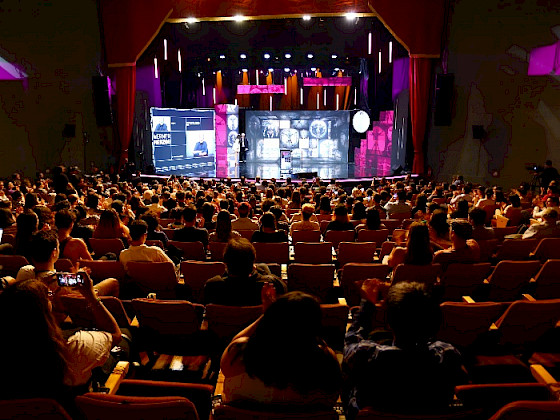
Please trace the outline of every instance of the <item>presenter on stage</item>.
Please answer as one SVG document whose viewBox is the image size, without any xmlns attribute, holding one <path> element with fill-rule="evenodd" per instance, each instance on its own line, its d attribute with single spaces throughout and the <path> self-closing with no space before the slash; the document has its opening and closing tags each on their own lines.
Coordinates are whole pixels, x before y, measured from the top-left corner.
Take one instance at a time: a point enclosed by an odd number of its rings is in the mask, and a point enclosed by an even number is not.
<svg viewBox="0 0 560 420">
<path fill-rule="evenodd" d="M 208 147 L 206 142 L 204 138 L 200 138 L 199 142 L 197 142 L 194 148 L 194 152 L 193 153 L 195 157 L 199 157 L 208 156 Z"/>
<path fill-rule="evenodd" d="M 246 160 L 246 153 L 248 149 L 248 141 L 246 137 L 245 133 L 242 133 L 238 135 L 239 149 L 239 162 L 245 162 Z"/>
</svg>

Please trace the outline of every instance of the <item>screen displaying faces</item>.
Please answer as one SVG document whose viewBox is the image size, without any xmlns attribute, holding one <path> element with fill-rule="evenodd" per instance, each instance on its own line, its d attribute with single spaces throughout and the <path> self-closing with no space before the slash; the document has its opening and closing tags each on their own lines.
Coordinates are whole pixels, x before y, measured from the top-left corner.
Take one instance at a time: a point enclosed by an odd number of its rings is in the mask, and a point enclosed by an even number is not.
<svg viewBox="0 0 560 420">
<path fill-rule="evenodd" d="M 246 127 L 249 146 L 247 161 L 279 161 L 281 154 L 280 150 L 290 150 L 292 160 L 303 159 L 307 161 L 344 163 L 348 162 L 349 129 L 350 115 L 348 111 L 246 111 Z"/>
<path fill-rule="evenodd" d="M 164 108 L 151 108 L 152 152 L 155 169 L 157 174 L 177 174 L 211 176 L 215 169 L 216 144 L 215 139 L 214 110 L 184 110 Z"/>
</svg>

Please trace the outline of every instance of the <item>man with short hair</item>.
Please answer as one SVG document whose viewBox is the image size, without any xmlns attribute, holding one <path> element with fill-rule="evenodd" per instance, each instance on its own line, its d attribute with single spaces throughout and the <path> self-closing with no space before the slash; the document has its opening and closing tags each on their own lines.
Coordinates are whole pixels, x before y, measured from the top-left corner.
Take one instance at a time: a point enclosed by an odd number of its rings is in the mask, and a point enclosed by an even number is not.
<svg viewBox="0 0 560 420">
<path fill-rule="evenodd" d="M 486 240 L 495 239 L 495 234 L 493 228 L 485 226 L 485 223 L 487 215 L 486 211 L 481 208 L 476 207 L 470 210 L 468 219 L 472 226 L 473 226 L 472 237 L 475 241 L 482 240 Z"/>
<path fill-rule="evenodd" d="M 290 229 L 290 234 L 293 234 L 293 231 L 298 230 L 309 230 L 320 231 L 320 226 L 318 222 L 310 220 L 314 214 L 315 207 L 311 204 L 307 203 L 302 206 L 301 215 L 301 221 L 296 221 L 291 224 Z"/>
<path fill-rule="evenodd" d="M 283 281 L 272 275 L 266 264 L 255 264 L 256 255 L 255 248 L 247 239 L 237 238 L 229 241 L 224 252 L 224 261 L 227 267 L 226 273 L 222 276 L 217 276 L 208 280 L 204 287 L 204 303 L 210 303 L 235 306 L 252 306 L 261 304 L 261 289 L 264 283 L 272 283 L 278 295 L 284 294 L 287 290 Z"/>
<path fill-rule="evenodd" d="M 175 241 L 188 242 L 194 242 L 198 241 L 202 242 L 205 248 L 207 247 L 209 235 L 207 229 L 203 228 L 196 228 L 196 217 L 197 211 L 194 205 L 191 204 L 184 207 L 182 214 L 182 216 L 184 227 L 175 231 L 173 238 Z"/>
<path fill-rule="evenodd" d="M 147 238 L 148 228 L 146 221 L 142 220 L 135 220 L 130 227 L 130 235 L 131 239 L 129 248 L 122 251 L 119 256 L 119 260 L 127 271 L 127 263 L 131 261 L 146 262 L 173 262 L 165 253 L 162 249 L 156 246 L 147 246 L 145 243 Z"/>
<path fill-rule="evenodd" d="M 237 231 L 242 230 L 259 230 L 259 225 L 255 222 L 248 218 L 249 213 L 251 208 L 249 202 L 241 202 L 238 207 L 238 211 L 239 217 L 238 219 L 232 222 L 232 229 Z"/>
<path fill-rule="evenodd" d="M 412 210 L 411 206 L 406 203 L 406 191 L 402 190 L 398 190 L 396 194 L 397 195 L 396 200 L 394 199 L 390 200 L 389 202 L 385 204 L 384 208 L 387 212 L 388 217 L 391 217 L 392 214 L 403 214 L 407 213 L 410 215 Z"/>
</svg>

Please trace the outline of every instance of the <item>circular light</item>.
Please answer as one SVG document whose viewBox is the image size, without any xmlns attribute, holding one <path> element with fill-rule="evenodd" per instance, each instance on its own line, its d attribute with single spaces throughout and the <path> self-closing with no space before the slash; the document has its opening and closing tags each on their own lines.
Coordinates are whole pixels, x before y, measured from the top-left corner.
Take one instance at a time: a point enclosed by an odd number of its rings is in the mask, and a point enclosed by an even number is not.
<svg viewBox="0 0 560 420">
<path fill-rule="evenodd" d="M 311 67 L 311 71 L 315 72 L 316 70 L 316 68 L 315 67 Z"/>
<path fill-rule="evenodd" d="M 289 59 L 293 56 L 289 53 L 286 53 L 285 56 L 286 59 Z"/>
<path fill-rule="evenodd" d="M 340 70 L 337 66 L 337 68 L 334 68 L 334 71 L 338 72 Z"/>
<path fill-rule="evenodd" d="M 352 121 L 352 125 L 355 131 L 359 133 L 365 133 L 368 129 L 370 125 L 370 117 L 365 111 L 361 110 L 357 112 L 353 115 Z"/>
<path fill-rule="evenodd" d="M 234 17 L 233 15 L 233 20 L 237 22 L 240 22 L 245 20 L 246 18 L 242 15 L 235 15 Z"/>
<path fill-rule="evenodd" d="M 270 68 L 269 67 L 268 72 L 273 72 L 273 70 L 274 69 Z"/>
<path fill-rule="evenodd" d="M 305 15 L 301 18 L 305 21 L 309 21 L 311 20 L 311 16 L 309 15 Z"/>
<path fill-rule="evenodd" d="M 338 57 L 337 54 L 332 54 L 331 57 L 332 59 L 336 59 Z"/>
<path fill-rule="evenodd" d="M 308 53 L 307 56 L 308 59 L 311 59 L 315 56 L 311 53 Z"/>
<path fill-rule="evenodd" d="M 247 58 L 246 54 L 242 53 L 241 55 L 240 53 L 240 58 L 242 59 L 246 59 Z"/>
<path fill-rule="evenodd" d="M 244 72 L 248 72 L 248 69 L 244 68 L 241 70 Z"/>
<path fill-rule="evenodd" d="M 290 68 L 287 67 L 285 68 L 284 69 L 285 72 L 290 72 Z"/>
<path fill-rule="evenodd" d="M 353 12 L 348 12 L 350 13 L 346 13 L 345 16 L 347 20 L 353 20 L 357 18 L 357 14 Z"/>
<path fill-rule="evenodd" d="M 270 59 L 270 54 L 268 53 L 266 53 L 263 55 L 264 59 Z"/>
<path fill-rule="evenodd" d="M 194 23 L 198 22 L 198 19 L 197 19 L 193 17 L 188 17 L 190 18 L 187 18 L 186 22 L 191 24 Z"/>
<path fill-rule="evenodd" d="M 226 58 L 225 55 L 223 55 L 223 54 L 218 57 L 221 59 L 225 59 Z"/>
</svg>

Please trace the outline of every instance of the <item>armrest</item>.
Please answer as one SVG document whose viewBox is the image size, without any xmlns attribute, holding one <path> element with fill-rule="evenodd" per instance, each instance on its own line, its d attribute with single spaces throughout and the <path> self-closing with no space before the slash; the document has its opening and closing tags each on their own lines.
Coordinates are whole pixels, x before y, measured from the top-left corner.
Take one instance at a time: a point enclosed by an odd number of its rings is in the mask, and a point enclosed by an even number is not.
<svg viewBox="0 0 560 420">
<path fill-rule="evenodd" d="M 472 297 L 470 296 L 462 296 L 462 301 L 465 303 L 471 304 L 476 303 Z"/>
<path fill-rule="evenodd" d="M 133 327 L 134 327 L 138 328 L 139 326 L 139 322 L 137 316 L 135 316 L 133 320 L 132 320 L 130 325 Z"/>
<path fill-rule="evenodd" d="M 221 370 L 219 372 L 217 381 L 214 393 L 214 397 L 221 396 L 223 392 L 224 382 L 225 378 Z"/>
<path fill-rule="evenodd" d="M 534 302 L 537 300 L 529 294 L 522 294 L 523 299 L 527 301 Z"/>
<path fill-rule="evenodd" d="M 110 375 L 105 384 L 105 387 L 109 389 L 108 394 L 111 395 L 115 395 L 121 383 L 127 375 L 129 368 L 129 362 L 125 361 L 120 361 L 122 362 L 118 362 L 113 371 Z"/>
<path fill-rule="evenodd" d="M 557 382 L 553 376 L 547 371 L 545 367 L 539 364 L 530 365 L 531 372 L 533 376 L 537 382 L 549 385 L 552 384 L 557 384 Z"/>
<path fill-rule="evenodd" d="M 340 297 L 339 296 L 338 301 L 339 304 L 348 306 L 347 303 L 346 299 L 344 297 Z"/>
</svg>

